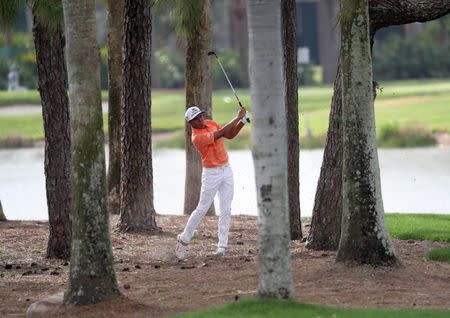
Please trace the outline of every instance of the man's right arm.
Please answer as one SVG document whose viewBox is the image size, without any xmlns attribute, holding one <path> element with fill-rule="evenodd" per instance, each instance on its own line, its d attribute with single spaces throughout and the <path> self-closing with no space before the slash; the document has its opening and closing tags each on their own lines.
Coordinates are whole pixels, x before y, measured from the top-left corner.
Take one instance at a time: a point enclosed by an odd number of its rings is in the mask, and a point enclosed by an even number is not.
<svg viewBox="0 0 450 318">
<path fill-rule="evenodd" d="M 230 122 L 224 126 L 220 129 L 214 132 L 214 140 L 216 140 L 222 137 L 229 139 L 232 139 L 237 135 L 244 125 L 245 124 L 241 121 L 244 116 L 245 116 L 246 112 L 245 108 L 241 107 L 237 116 Z"/>
</svg>

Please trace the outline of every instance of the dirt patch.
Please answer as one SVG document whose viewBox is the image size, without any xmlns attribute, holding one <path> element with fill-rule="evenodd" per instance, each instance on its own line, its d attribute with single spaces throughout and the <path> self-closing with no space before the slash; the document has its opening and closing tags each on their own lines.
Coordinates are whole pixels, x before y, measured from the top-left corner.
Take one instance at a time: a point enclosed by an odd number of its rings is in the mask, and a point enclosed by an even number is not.
<svg viewBox="0 0 450 318">
<path fill-rule="evenodd" d="M 117 278 L 123 296 L 95 305 L 67 309 L 62 313 L 52 316 L 77 317 L 128 317 L 155 316 L 159 317 L 181 312 L 194 311 L 229 302 L 241 297 L 256 294 L 258 282 L 257 220 L 254 216 L 235 216 L 232 220 L 229 249 L 223 258 L 215 258 L 210 255 L 215 250 L 217 217 L 206 217 L 199 227 L 195 238 L 189 248 L 187 261 L 179 263 L 173 253 L 177 234 L 182 230 L 187 219 L 181 216 L 158 216 L 157 221 L 164 231 L 157 235 L 111 233 Z M 423 257 L 431 248 L 450 247 L 450 243 L 444 243 L 394 240 L 396 251 L 401 260 L 400 266 L 375 268 L 370 266 L 350 267 L 335 263 L 335 252 L 307 250 L 304 244 L 297 241 L 291 243 L 292 261 L 296 299 L 302 302 L 325 305 L 360 308 L 372 307 L 395 308 L 450 308 L 450 264 L 427 261 Z M 31 303 L 65 290 L 68 278 L 69 265 L 66 261 L 45 259 L 45 254 L 48 231 L 48 223 L 35 221 L 19 222 L 0 222 L 0 316 L 23 316 Z M 117 217 L 113 215 L 111 224 L 115 224 Z"/>
</svg>

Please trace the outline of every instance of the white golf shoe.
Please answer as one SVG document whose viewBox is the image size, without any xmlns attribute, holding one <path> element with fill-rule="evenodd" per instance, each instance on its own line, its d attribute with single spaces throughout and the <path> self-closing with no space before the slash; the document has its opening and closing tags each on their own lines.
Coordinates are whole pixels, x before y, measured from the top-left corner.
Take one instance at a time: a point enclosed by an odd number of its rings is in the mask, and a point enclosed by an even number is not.
<svg viewBox="0 0 450 318">
<path fill-rule="evenodd" d="M 178 260 L 184 260 L 185 258 L 185 254 L 187 243 L 183 242 L 180 238 L 180 235 L 178 235 L 177 238 L 176 250 L 175 253 Z"/>
<path fill-rule="evenodd" d="M 225 254 L 225 248 L 223 247 L 218 247 L 218 249 L 212 254 L 215 256 L 224 256 Z"/>
</svg>

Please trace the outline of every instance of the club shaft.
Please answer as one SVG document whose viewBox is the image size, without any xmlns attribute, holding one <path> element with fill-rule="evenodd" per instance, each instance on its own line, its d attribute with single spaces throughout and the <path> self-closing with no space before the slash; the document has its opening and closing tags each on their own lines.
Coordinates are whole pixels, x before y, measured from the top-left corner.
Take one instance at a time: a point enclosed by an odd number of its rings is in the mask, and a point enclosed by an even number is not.
<svg viewBox="0 0 450 318">
<path fill-rule="evenodd" d="M 242 107 L 242 105 L 238 96 L 225 71 L 220 61 L 216 55 L 216 58 L 226 78 L 231 88 L 232 89 L 235 96 L 240 106 Z"/>
</svg>

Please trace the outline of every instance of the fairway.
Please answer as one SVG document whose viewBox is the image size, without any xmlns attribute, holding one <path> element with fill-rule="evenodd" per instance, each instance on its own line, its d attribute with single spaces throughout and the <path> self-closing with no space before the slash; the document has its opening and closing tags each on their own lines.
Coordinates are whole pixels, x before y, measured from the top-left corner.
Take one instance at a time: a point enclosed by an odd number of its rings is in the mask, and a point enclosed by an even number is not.
<svg viewBox="0 0 450 318">
<path fill-rule="evenodd" d="M 415 81 L 397 81 L 380 83 L 381 87 L 378 91 L 375 106 L 376 123 L 378 133 L 385 125 L 395 125 L 401 128 L 416 128 L 430 132 L 442 131 L 450 133 L 450 80 L 427 80 Z M 328 128 L 328 122 L 333 88 L 330 84 L 317 87 L 299 87 L 299 127 L 300 135 L 304 136 L 308 133 L 314 136 L 324 136 Z M 6 117 L 1 115 L 1 106 L 28 104 L 39 104 L 39 94 L 34 91 L 18 93 L 0 92 L 0 139 L 4 140 L 12 137 L 20 137 L 24 139 L 43 140 L 42 115 L 19 115 Z M 154 133 L 179 130 L 184 132 L 185 90 L 154 90 L 152 94 L 151 101 L 152 129 Z M 238 108 L 237 102 L 231 89 L 215 90 L 212 97 L 213 113 L 213 119 L 222 124 L 226 123 L 237 114 Z M 242 102 L 252 114 L 251 95 L 250 89 L 238 89 L 237 92 Z M 248 131 L 245 142 L 240 142 L 231 148 L 248 147 L 250 135 Z M 107 102 L 107 92 L 103 92 L 102 99 Z M 105 133 L 107 130 L 107 115 L 104 119 Z M 182 142 L 178 141 L 171 144 L 181 146 Z"/>
</svg>

